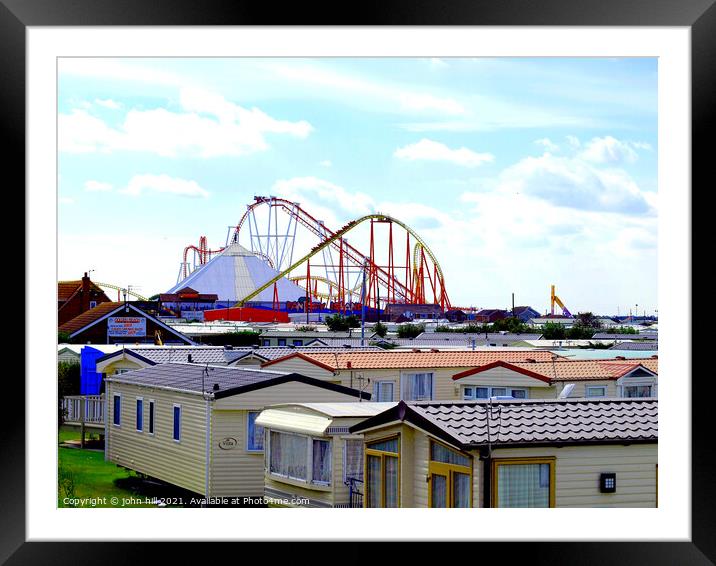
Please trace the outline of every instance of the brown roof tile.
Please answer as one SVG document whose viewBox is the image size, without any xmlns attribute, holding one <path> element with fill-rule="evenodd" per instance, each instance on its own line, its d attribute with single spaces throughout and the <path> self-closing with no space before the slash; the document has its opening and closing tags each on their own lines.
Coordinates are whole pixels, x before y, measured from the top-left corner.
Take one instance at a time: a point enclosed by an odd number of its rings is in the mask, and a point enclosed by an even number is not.
<svg viewBox="0 0 716 566">
<path fill-rule="evenodd" d="M 104 302 L 72 319 L 59 327 L 59 331 L 71 334 L 92 323 L 106 315 L 124 304 L 123 302 Z"/>
<path fill-rule="evenodd" d="M 555 354 L 548 351 L 464 351 L 455 350 L 451 351 L 383 351 L 327 353 L 302 353 L 301 356 L 318 364 L 333 369 L 349 369 L 348 363 L 350 362 L 350 369 L 396 369 L 419 368 L 436 368 L 443 367 L 454 368 L 482 366 L 499 360 L 510 361 L 524 361 L 531 358 L 542 361 L 550 360 Z M 265 367 L 291 357 L 287 356 L 264 364 Z"/>
</svg>

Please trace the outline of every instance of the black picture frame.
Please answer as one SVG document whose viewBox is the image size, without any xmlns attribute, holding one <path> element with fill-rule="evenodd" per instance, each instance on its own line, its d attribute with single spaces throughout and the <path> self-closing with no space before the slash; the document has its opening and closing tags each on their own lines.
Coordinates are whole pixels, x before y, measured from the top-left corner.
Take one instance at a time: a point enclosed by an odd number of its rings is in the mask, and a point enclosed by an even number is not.
<svg viewBox="0 0 716 566">
<path fill-rule="evenodd" d="M 539 2 L 520 0 L 454 0 L 444 3 L 429 0 L 362 2 L 353 11 L 338 3 L 295 3 L 280 5 L 232 0 L 121 0 L 0 0 L 0 93 L 2 130 L 8 167 L 16 186 L 25 186 L 25 33 L 28 26 L 127 25 L 316 25 L 541 25 L 564 26 L 685 26 L 691 29 L 692 85 L 692 186 L 703 185 L 702 190 L 713 189 L 713 179 L 707 179 L 711 160 L 708 136 L 713 138 L 716 91 L 716 7 L 713 0 L 609 0 L 582 2 L 571 0 L 543 0 Z M 714 447 L 708 395 L 695 395 L 692 400 L 692 542 L 662 542 L 510 543 L 509 555 L 500 543 L 482 543 L 474 558 L 484 560 L 491 554 L 532 563 L 629 564 L 708 564 L 716 562 L 716 483 L 713 471 Z M 138 563 L 148 558 L 150 543 L 51 543 L 25 542 L 25 462 L 24 405 L 16 400 L 5 408 L 14 408 L 16 414 L 6 413 L 0 489 L 0 561 L 10 564 Z M 206 551 L 187 544 L 164 543 L 159 550 L 164 562 L 185 563 L 197 556 L 208 558 Z M 370 559 L 367 553 L 343 548 L 344 562 Z M 295 557 L 295 549 L 280 550 L 272 543 L 271 558 Z M 247 557 L 263 551 L 254 544 L 250 549 L 243 543 Z M 683 380 L 691 379 L 691 368 L 684 368 Z M 211 555 L 223 553 L 225 549 L 214 546 Z M 585 524 L 585 534 L 589 534 L 590 526 Z"/>
</svg>

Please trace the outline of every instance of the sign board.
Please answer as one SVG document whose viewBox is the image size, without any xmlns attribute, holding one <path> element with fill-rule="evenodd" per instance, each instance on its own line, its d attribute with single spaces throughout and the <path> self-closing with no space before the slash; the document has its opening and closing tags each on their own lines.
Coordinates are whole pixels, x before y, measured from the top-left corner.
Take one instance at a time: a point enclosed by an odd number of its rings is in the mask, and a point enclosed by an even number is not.
<svg viewBox="0 0 716 566">
<path fill-rule="evenodd" d="M 107 335 L 110 337 L 146 337 L 146 318 L 135 316 L 124 316 L 122 317 L 108 317 Z"/>
<path fill-rule="evenodd" d="M 198 311 L 182 310 L 180 315 L 187 320 L 193 320 L 204 321 L 204 311 Z"/>
<path fill-rule="evenodd" d="M 231 437 L 222 438 L 218 443 L 219 448 L 225 450 L 231 450 L 235 448 L 238 444 L 237 440 Z"/>
</svg>

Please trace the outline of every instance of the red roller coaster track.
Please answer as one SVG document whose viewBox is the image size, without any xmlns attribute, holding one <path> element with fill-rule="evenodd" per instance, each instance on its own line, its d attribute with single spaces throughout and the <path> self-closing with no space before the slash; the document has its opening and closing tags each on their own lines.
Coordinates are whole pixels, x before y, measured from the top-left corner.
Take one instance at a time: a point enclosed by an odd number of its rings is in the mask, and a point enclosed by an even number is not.
<svg viewBox="0 0 716 566">
<path fill-rule="evenodd" d="M 288 215 L 290 221 L 306 229 L 320 241 L 309 253 L 296 262 L 290 262 L 284 270 L 282 260 L 275 258 L 273 262 L 264 251 L 256 251 L 252 242 L 252 252 L 278 267 L 280 277 L 291 275 L 301 265 L 305 264 L 306 277 L 300 276 L 309 295 L 317 299 L 322 295 L 316 287 L 319 280 L 328 285 L 328 296 L 333 297 L 333 306 L 341 310 L 362 291 L 366 305 L 376 308 L 391 303 L 423 304 L 431 300 L 445 311 L 451 307 L 445 288 L 444 278 L 437 260 L 424 241 L 409 227 L 398 219 L 377 213 L 351 221 L 336 231 L 330 229 L 296 203 L 278 197 L 254 197 L 254 202 L 250 205 L 233 230 L 232 241 L 238 242 L 245 223 L 252 218 L 256 226 L 255 209 L 264 206 L 269 206 L 269 219 L 273 210 L 279 210 Z M 338 253 L 338 261 L 321 267 L 330 267 L 335 275 L 334 280 L 328 281 L 323 278 L 311 278 L 310 271 L 311 258 L 329 248 Z M 370 222 L 369 253 L 364 254 L 346 240 L 345 235 L 361 224 Z M 209 250 L 206 244 L 206 238 L 202 236 L 198 247 L 191 245 L 184 249 L 184 277 L 188 275 L 188 253 L 193 250 L 197 254 L 200 266 L 205 264 L 213 254 L 219 253 L 225 249 Z M 349 267 L 365 270 L 365 289 L 357 290 L 349 284 Z M 376 232 L 376 225 L 388 225 L 387 242 L 380 242 Z M 394 225 L 404 231 L 405 245 L 404 252 L 398 251 L 402 244 L 395 244 L 401 236 L 394 233 Z M 387 244 L 387 254 L 378 257 L 377 250 Z M 404 265 L 396 265 L 395 260 L 403 254 L 405 259 Z M 271 280 L 258 291 L 273 284 L 275 289 L 275 281 Z M 243 299 L 240 303 L 250 301 L 255 293 Z"/>
</svg>

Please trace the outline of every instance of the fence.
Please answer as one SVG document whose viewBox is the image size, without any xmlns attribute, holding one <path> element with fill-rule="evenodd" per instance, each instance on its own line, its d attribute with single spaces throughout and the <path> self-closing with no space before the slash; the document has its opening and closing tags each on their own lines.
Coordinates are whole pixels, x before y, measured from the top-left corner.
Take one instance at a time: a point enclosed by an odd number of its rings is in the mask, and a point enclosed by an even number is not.
<svg viewBox="0 0 716 566">
<path fill-rule="evenodd" d="M 60 409 L 63 413 L 63 421 L 67 423 L 104 424 L 104 395 L 89 395 L 85 396 L 69 396 L 65 397 L 60 400 Z"/>
</svg>

